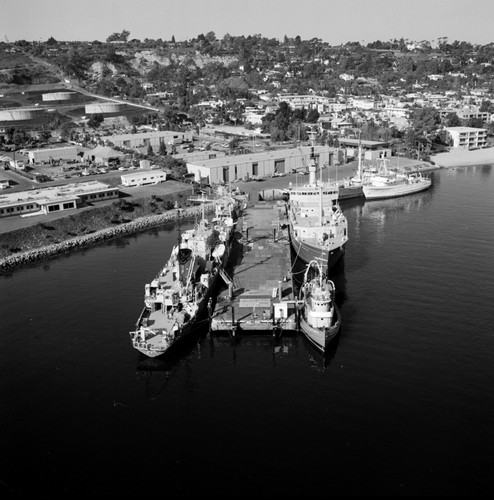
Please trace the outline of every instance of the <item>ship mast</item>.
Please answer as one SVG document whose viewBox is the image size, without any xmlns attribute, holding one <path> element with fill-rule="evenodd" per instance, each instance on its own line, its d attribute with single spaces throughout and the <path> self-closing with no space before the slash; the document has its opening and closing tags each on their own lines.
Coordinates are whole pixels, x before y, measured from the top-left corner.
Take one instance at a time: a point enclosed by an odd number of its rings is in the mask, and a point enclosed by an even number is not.
<svg viewBox="0 0 494 500">
<path fill-rule="evenodd" d="M 320 170 L 321 174 L 321 181 L 318 186 L 317 185 L 315 176 L 316 172 L 316 161 L 314 149 L 314 139 L 315 133 L 312 129 L 309 134 L 311 141 L 311 149 L 309 169 L 309 185 L 319 188 L 319 225 L 322 225 L 323 209 L 323 194 L 322 173 L 322 169 Z"/>
<path fill-rule="evenodd" d="M 176 215 L 177 229 L 178 249 L 177 251 L 178 271 L 178 281 L 181 282 L 181 269 L 180 260 L 181 236 L 181 225 L 180 208 L 176 202 L 177 213 L 176 211 Z"/>
<path fill-rule="evenodd" d="M 309 185 L 314 186 L 316 185 L 316 180 L 315 176 L 316 170 L 316 164 L 314 150 L 314 135 L 316 134 L 312 130 L 309 134 L 311 142 L 311 149 L 309 167 Z"/>
<path fill-rule="evenodd" d="M 359 182 L 362 181 L 363 176 L 362 169 L 362 148 L 361 144 L 360 131 L 359 134 L 358 153 L 358 179 L 357 179 Z"/>
</svg>

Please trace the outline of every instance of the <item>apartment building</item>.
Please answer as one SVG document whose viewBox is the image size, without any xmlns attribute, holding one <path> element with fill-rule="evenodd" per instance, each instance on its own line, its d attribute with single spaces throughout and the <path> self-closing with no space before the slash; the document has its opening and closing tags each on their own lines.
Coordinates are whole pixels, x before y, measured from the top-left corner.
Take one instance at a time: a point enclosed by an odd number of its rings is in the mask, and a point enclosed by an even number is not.
<svg viewBox="0 0 494 500">
<path fill-rule="evenodd" d="M 447 127 L 446 129 L 452 142 L 452 147 L 469 150 L 486 147 L 487 143 L 487 130 L 482 128 L 462 127 Z"/>
</svg>

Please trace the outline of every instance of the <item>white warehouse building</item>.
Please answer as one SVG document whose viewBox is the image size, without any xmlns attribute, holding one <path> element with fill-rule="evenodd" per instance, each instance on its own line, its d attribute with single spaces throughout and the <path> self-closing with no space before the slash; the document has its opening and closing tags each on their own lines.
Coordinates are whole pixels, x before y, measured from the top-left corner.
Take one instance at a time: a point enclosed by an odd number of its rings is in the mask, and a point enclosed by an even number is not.
<svg viewBox="0 0 494 500">
<path fill-rule="evenodd" d="M 81 160 L 82 156 L 89 149 L 76 146 L 66 146 L 68 147 L 56 148 L 51 148 L 31 150 L 27 151 L 30 163 L 49 163 L 52 161 L 56 161 L 63 160 L 61 161 L 74 160 Z"/>
<path fill-rule="evenodd" d="M 198 182 L 205 179 L 211 184 L 227 184 L 236 180 L 267 177 L 275 173 L 289 173 L 295 170 L 303 170 L 308 168 L 311 151 L 311 147 L 306 146 L 297 148 L 282 150 L 231 156 L 201 161 L 187 161 L 187 172 L 193 174 Z M 314 153 L 317 165 L 324 167 L 333 165 L 334 148 L 329 148 L 325 146 L 314 146 Z"/>
<path fill-rule="evenodd" d="M 103 140 L 108 141 L 113 144 L 114 147 L 118 147 L 130 149 L 134 149 L 151 146 L 157 150 L 163 141 L 167 146 L 171 144 L 180 144 L 186 142 L 192 142 L 193 138 L 193 133 L 190 131 L 183 132 L 169 131 L 154 131 L 152 132 L 144 132 L 132 134 L 119 134 L 101 137 Z"/>
</svg>

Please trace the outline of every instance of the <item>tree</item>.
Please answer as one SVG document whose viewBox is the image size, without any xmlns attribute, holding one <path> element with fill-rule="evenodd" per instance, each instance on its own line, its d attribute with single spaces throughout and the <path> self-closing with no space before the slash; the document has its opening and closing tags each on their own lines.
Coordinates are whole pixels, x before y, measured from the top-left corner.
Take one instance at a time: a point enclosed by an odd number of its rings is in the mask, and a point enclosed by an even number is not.
<svg viewBox="0 0 494 500">
<path fill-rule="evenodd" d="M 480 112 L 488 112 L 492 113 L 494 109 L 494 107 L 493 103 L 489 100 L 483 100 L 479 109 Z"/>
<path fill-rule="evenodd" d="M 96 129 L 103 123 L 104 119 L 102 113 L 92 114 L 91 116 L 87 122 L 87 126 L 91 128 Z"/>
<path fill-rule="evenodd" d="M 164 156 L 168 155 L 167 154 L 167 150 L 166 145 L 164 141 L 160 141 L 159 150 L 159 155 Z"/>
<path fill-rule="evenodd" d="M 60 134 L 61 138 L 65 141 L 70 140 L 72 130 L 76 127 L 75 123 L 71 122 L 64 122 L 60 127 Z"/>
<path fill-rule="evenodd" d="M 13 142 L 16 146 L 20 146 L 24 145 L 27 139 L 27 136 L 25 131 L 21 129 L 15 129 L 15 131 L 13 134 Z"/>
<path fill-rule="evenodd" d="M 107 37 L 106 42 L 119 41 L 123 42 L 127 42 L 130 32 L 126 30 L 124 30 L 120 33 L 114 33 L 111 35 Z"/>
<path fill-rule="evenodd" d="M 437 129 L 440 123 L 440 116 L 439 112 L 436 108 L 432 107 L 423 107 L 425 108 L 420 108 L 414 111 L 411 118 L 412 125 L 415 130 L 417 135 L 428 135 L 434 133 Z"/>
<path fill-rule="evenodd" d="M 61 69 L 69 76 L 73 76 L 79 80 L 83 79 L 89 67 L 90 59 L 86 54 L 81 51 L 76 50 L 72 49 L 68 54 L 64 54 L 59 58 L 58 63 Z"/>
<path fill-rule="evenodd" d="M 284 137 L 287 132 L 291 122 L 292 114 L 292 110 L 287 102 L 284 101 L 279 104 L 278 110 L 276 112 L 274 122 L 274 126 L 281 132 Z"/>
<path fill-rule="evenodd" d="M 445 122 L 445 126 L 450 127 L 462 126 L 461 125 L 462 123 L 460 119 L 456 113 L 452 112 L 446 115 L 444 120 Z"/>
<path fill-rule="evenodd" d="M 313 108 L 309 110 L 307 114 L 306 121 L 309 123 L 317 123 L 318 120 L 320 116 L 319 112 L 315 108 L 314 110 Z"/>
<path fill-rule="evenodd" d="M 229 143 L 229 150 L 233 152 L 238 149 L 239 146 L 241 141 L 241 138 L 237 136 L 236 136 L 232 138 Z"/>
<path fill-rule="evenodd" d="M 147 155 L 150 156 L 154 156 L 154 152 L 152 147 L 151 144 L 148 144 L 147 151 Z"/>
</svg>

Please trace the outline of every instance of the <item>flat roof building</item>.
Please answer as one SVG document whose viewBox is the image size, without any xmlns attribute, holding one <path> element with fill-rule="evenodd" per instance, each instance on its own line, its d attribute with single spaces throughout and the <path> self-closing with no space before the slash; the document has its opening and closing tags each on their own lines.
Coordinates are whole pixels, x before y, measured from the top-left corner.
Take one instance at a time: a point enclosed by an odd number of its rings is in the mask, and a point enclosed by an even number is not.
<svg viewBox="0 0 494 500">
<path fill-rule="evenodd" d="M 42 149 L 28 150 L 27 154 L 29 158 L 29 162 L 34 164 L 41 163 L 50 163 L 54 161 L 80 160 L 87 150 L 87 148 L 76 146 L 65 146 L 67 147 L 55 148 L 46 148 Z"/>
<path fill-rule="evenodd" d="M 97 181 L 75 183 L 59 186 L 35 189 L 0 195 L 0 217 L 38 213 L 41 214 L 46 214 L 69 209 L 75 209 L 86 204 L 109 199 L 118 198 L 119 194 L 119 189 Z"/>
<path fill-rule="evenodd" d="M 147 171 L 143 171 L 135 172 L 127 174 L 121 176 L 121 182 L 123 186 L 129 187 L 133 187 L 160 183 L 166 181 L 166 173 L 162 170 L 149 170 Z"/>
<path fill-rule="evenodd" d="M 311 147 L 304 147 L 232 156 L 201 161 L 187 161 L 187 172 L 193 174 L 197 183 L 206 178 L 210 184 L 227 184 L 236 180 L 267 177 L 276 173 L 281 174 L 299 170 L 308 169 Z M 333 165 L 334 148 L 329 148 L 325 146 L 314 146 L 314 152 L 317 164 L 323 166 Z"/>
<path fill-rule="evenodd" d="M 464 127 L 447 127 L 446 130 L 450 137 L 452 142 L 452 147 L 469 150 L 487 147 L 487 130 L 482 128 Z"/>
<path fill-rule="evenodd" d="M 152 132 L 144 132 L 132 134 L 119 134 L 102 137 L 102 139 L 111 143 L 116 147 L 131 149 L 136 149 L 150 146 L 157 149 L 160 145 L 163 141 L 167 146 L 171 144 L 179 144 L 185 142 L 191 142 L 193 139 L 193 133 L 189 131 L 184 132 L 168 131 L 154 131 Z"/>
</svg>

